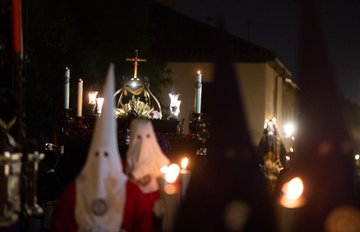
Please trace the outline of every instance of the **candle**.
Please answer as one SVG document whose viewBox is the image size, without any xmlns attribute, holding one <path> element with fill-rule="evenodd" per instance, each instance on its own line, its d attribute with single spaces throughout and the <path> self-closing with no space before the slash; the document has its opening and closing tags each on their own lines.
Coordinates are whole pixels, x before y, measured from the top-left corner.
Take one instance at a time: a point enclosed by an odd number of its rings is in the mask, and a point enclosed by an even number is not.
<svg viewBox="0 0 360 232">
<path fill-rule="evenodd" d="M 166 168 L 165 173 L 165 180 L 166 184 L 165 185 L 164 190 L 162 193 L 162 197 L 164 205 L 164 214 L 162 227 L 162 231 L 166 232 L 171 230 L 172 232 L 175 219 L 178 204 L 179 192 L 176 185 L 175 184 L 176 181 L 180 171 L 180 167 L 176 164 L 172 164 Z"/>
<path fill-rule="evenodd" d="M 22 17 L 22 1 L 20 0 L 13 0 L 12 3 L 12 25 L 13 29 L 12 32 L 13 38 L 12 36 L 13 51 L 17 54 L 19 54 L 21 59 L 23 59 L 23 31 L 22 24 L 23 26 Z"/>
<path fill-rule="evenodd" d="M 201 104 L 202 86 L 202 74 L 200 70 L 197 73 L 197 75 L 195 85 L 195 113 L 201 113 Z"/>
<path fill-rule="evenodd" d="M 299 177 L 295 177 L 288 182 L 284 183 L 281 190 L 282 191 L 282 195 L 279 202 L 281 207 L 278 208 L 279 220 L 279 232 L 289 232 L 293 231 L 293 225 L 296 218 L 297 209 L 303 206 L 305 202 L 303 195 L 302 197 L 303 189 L 303 185 L 302 181 Z"/>
<path fill-rule="evenodd" d="M 187 158 L 183 158 L 181 162 L 180 178 L 180 182 L 181 194 L 182 199 L 186 198 L 185 197 L 186 192 L 189 184 L 191 173 L 190 171 L 186 169 L 188 165 L 189 159 Z"/>
<path fill-rule="evenodd" d="M 65 87 L 64 92 L 65 90 L 64 97 L 65 97 L 64 102 L 64 107 L 65 109 L 69 109 L 69 105 L 70 89 L 70 70 L 67 66 L 65 69 Z"/>
<path fill-rule="evenodd" d="M 77 115 L 78 117 L 82 117 L 82 113 L 83 97 L 83 81 L 84 80 L 80 79 L 78 81 L 78 99 L 77 103 L 78 101 L 77 108 Z"/>
</svg>

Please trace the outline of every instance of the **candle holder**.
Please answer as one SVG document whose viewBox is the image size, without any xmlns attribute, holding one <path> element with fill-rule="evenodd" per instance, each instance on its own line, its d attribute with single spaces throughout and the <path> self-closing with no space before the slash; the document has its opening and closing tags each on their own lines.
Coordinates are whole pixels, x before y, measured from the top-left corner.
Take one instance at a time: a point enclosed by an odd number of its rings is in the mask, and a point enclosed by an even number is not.
<svg viewBox="0 0 360 232">
<path fill-rule="evenodd" d="M 203 114 L 201 113 L 193 113 L 194 118 L 191 122 L 190 120 L 189 126 L 190 130 L 192 133 L 196 142 L 196 154 L 199 155 L 205 155 L 207 154 L 207 150 L 206 143 L 209 137 L 209 124 L 202 118 Z"/>
<path fill-rule="evenodd" d="M 4 152 L 0 154 L 0 177 L 1 181 L 0 184 L 1 188 L 0 193 L 0 227 L 4 227 L 13 225 L 17 222 L 19 218 L 17 212 L 19 212 L 21 208 L 20 205 L 21 204 L 20 199 L 21 160 L 22 154 L 20 153 L 10 154 L 10 152 Z"/>
<path fill-rule="evenodd" d="M 61 121 L 61 131 L 60 131 L 62 136 L 69 136 L 71 133 L 74 122 L 74 118 L 70 116 L 71 110 L 69 109 L 64 109 L 64 115 Z"/>
<path fill-rule="evenodd" d="M 90 116 L 86 117 L 77 117 L 74 121 L 74 122 L 72 130 L 72 134 L 77 136 L 80 137 L 87 136 L 91 135 L 91 127 L 93 127 L 94 126 L 90 124 L 93 124 L 95 120 L 95 116 Z"/>
<path fill-rule="evenodd" d="M 39 163 L 45 156 L 45 154 L 34 151 L 33 153 L 29 153 L 28 156 L 26 172 L 27 180 L 27 186 L 26 184 L 27 190 L 26 202 L 25 204 L 27 215 L 39 215 L 43 214 L 43 209 L 38 205 L 37 200 L 37 195 L 38 171 Z"/>
</svg>

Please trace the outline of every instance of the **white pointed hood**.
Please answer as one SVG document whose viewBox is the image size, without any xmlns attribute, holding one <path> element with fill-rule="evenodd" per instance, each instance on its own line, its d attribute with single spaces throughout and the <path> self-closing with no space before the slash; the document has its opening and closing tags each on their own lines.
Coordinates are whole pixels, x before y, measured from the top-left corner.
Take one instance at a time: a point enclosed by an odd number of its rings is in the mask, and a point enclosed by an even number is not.
<svg viewBox="0 0 360 232">
<path fill-rule="evenodd" d="M 126 181 L 126 177 L 123 171 L 118 148 L 117 137 L 117 125 L 114 113 L 114 102 L 113 98 L 114 90 L 114 65 L 110 64 L 104 89 L 104 103 L 102 112 L 100 116 L 96 121 L 95 127 L 86 163 L 76 181 L 76 197 L 75 216 L 79 231 L 119 231 L 122 223 L 125 201 Z"/>
<path fill-rule="evenodd" d="M 158 186 L 156 178 L 160 175 L 160 168 L 164 166 L 169 164 L 169 160 L 163 153 L 157 141 L 156 135 L 155 135 L 151 121 L 142 119 L 135 119 L 131 122 L 130 131 L 130 142 L 129 147 L 127 153 L 127 174 L 132 176 L 137 180 L 141 179 L 148 175 L 151 177 L 149 183 L 145 185 L 138 185 L 143 193 L 149 193 L 158 190 Z"/>
</svg>

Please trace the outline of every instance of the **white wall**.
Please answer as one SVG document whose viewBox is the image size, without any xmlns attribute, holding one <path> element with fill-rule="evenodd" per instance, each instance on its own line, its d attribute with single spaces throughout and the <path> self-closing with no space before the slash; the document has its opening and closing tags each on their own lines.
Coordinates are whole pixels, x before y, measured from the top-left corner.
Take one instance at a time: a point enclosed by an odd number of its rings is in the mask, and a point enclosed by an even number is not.
<svg viewBox="0 0 360 232">
<path fill-rule="evenodd" d="M 242 98 L 244 103 L 248 125 L 254 146 L 258 144 L 262 135 L 264 127 L 264 121 L 269 115 L 277 117 L 277 123 L 282 124 L 283 113 L 292 112 L 292 110 L 283 110 L 283 103 L 284 99 L 283 92 L 283 80 L 275 70 L 268 63 L 236 63 L 234 66 L 239 82 L 239 88 L 241 85 Z M 173 86 L 164 89 L 162 97 L 164 105 L 162 107 L 163 109 L 169 106 L 169 101 L 168 92 L 173 91 L 180 94 L 181 106 L 180 120 L 184 119 L 183 132 L 189 134 L 189 122 L 192 118 L 192 113 L 194 109 L 194 99 L 195 93 L 194 84 L 197 71 L 201 70 L 203 74 L 203 82 L 209 82 L 213 81 L 213 63 L 207 63 L 177 62 L 179 63 L 168 63 L 168 67 L 171 71 L 171 75 L 173 79 Z M 292 103 L 288 103 L 285 107 L 293 107 Z M 277 102 L 277 109 L 275 109 L 275 97 Z M 277 87 L 276 86 L 276 78 L 278 78 Z M 209 100 L 203 98 L 202 102 Z M 274 93 L 277 89 L 277 95 Z M 283 129 L 278 127 L 279 130 Z"/>
</svg>

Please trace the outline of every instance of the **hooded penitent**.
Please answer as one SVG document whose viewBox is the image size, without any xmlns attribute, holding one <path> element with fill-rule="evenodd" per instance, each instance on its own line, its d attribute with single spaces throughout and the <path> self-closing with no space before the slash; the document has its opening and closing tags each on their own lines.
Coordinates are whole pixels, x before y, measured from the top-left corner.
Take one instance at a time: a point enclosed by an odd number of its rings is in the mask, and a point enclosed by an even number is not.
<svg viewBox="0 0 360 232">
<path fill-rule="evenodd" d="M 300 98 L 299 118 L 294 166 L 289 168 L 288 179 L 297 176 L 303 180 L 305 204 L 299 211 L 297 222 L 294 226 L 295 231 L 325 231 L 325 222 L 331 218 L 330 216 L 337 208 L 353 204 L 353 154 L 351 142 L 343 116 L 339 98 L 339 93 L 336 87 L 335 78 L 322 35 L 322 29 L 316 16 L 316 5 L 317 1 L 305 0 L 303 4 L 302 25 L 299 76 Z M 337 216 L 337 227 L 327 231 L 348 231 L 343 228 L 356 228 L 355 224 L 348 224 L 350 217 Z"/>
<path fill-rule="evenodd" d="M 156 178 L 160 175 L 160 168 L 164 166 L 169 164 L 169 160 L 163 153 L 157 141 L 156 135 L 155 135 L 151 121 L 142 119 L 135 119 L 131 122 L 130 131 L 130 142 L 129 147 L 127 153 L 127 174 L 133 178 L 137 182 L 139 187 L 143 193 L 149 193 L 158 190 L 158 186 Z"/>
<path fill-rule="evenodd" d="M 80 174 L 76 179 L 76 194 L 75 217 L 79 231 L 118 231 L 122 223 L 125 200 L 125 192 L 126 176 L 123 174 L 117 142 L 117 125 L 114 113 L 114 103 L 113 99 L 114 89 L 114 65 L 110 64 L 104 89 L 104 103 L 102 112 L 96 123 L 88 155 L 87 160 Z"/>
<path fill-rule="evenodd" d="M 211 102 L 211 125 L 210 129 L 211 133 L 209 142 L 208 155 L 204 157 L 199 157 L 194 165 L 186 199 L 181 205 L 177 222 L 175 226 L 175 231 L 274 231 L 275 222 L 270 199 L 267 194 L 265 181 L 256 160 L 254 148 L 251 142 L 241 98 L 241 94 L 232 63 L 232 42 L 229 38 L 229 34 L 223 31 L 219 31 L 220 39 L 213 45 L 217 50 L 214 68 L 215 79 L 214 84 L 216 91 L 212 93 L 210 98 L 202 100 Z"/>
</svg>

